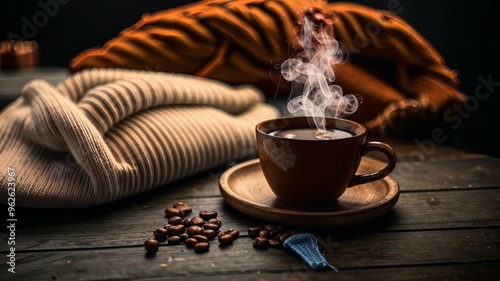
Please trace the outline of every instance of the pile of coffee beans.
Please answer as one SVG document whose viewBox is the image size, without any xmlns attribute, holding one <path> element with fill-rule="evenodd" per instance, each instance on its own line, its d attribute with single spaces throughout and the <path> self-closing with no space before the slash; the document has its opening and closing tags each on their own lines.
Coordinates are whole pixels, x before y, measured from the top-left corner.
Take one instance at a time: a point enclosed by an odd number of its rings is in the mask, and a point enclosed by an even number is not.
<svg viewBox="0 0 500 281">
<path fill-rule="evenodd" d="M 270 247 L 281 248 L 285 240 L 289 237 L 293 235 L 299 233 L 296 231 L 288 230 L 283 227 L 279 226 L 271 225 L 267 225 L 260 227 L 248 227 L 248 234 L 253 240 L 253 246 L 256 248 L 262 248 L 270 246 Z"/>
<path fill-rule="evenodd" d="M 234 239 L 239 238 L 239 230 L 232 228 L 225 230 L 221 230 L 222 223 L 216 211 L 200 211 L 197 217 L 187 218 L 192 212 L 192 208 L 183 202 L 176 202 L 170 207 L 165 209 L 165 215 L 168 220 L 166 225 L 153 231 L 154 238 L 147 239 L 144 243 L 145 250 L 149 253 L 155 253 L 159 250 L 160 242 L 166 241 L 168 245 L 173 245 L 184 244 L 187 248 L 192 248 L 197 252 L 203 252 L 209 250 L 210 246 L 210 241 L 218 236 L 218 242 L 222 245 L 228 245 L 232 243 Z"/>
</svg>

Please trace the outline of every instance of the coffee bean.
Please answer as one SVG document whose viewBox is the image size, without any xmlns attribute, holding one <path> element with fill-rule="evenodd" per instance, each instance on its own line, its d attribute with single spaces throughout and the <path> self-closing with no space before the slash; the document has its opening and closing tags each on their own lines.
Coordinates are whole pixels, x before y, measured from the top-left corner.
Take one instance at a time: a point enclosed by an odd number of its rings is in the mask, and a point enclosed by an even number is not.
<svg viewBox="0 0 500 281">
<path fill-rule="evenodd" d="M 199 218 L 200 216 L 203 220 L 207 221 L 212 218 L 216 218 L 218 214 L 217 213 L 216 211 L 205 211 L 207 210 L 203 211 L 199 213 Z"/>
<path fill-rule="evenodd" d="M 187 227 L 191 226 L 191 219 L 183 219 L 181 223 L 182 224 L 187 228 Z"/>
<path fill-rule="evenodd" d="M 274 228 L 269 230 L 269 236 L 272 237 L 278 237 L 279 234 L 284 232 L 285 231 L 284 228 L 280 227 L 274 227 Z"/>
<path fill-rule="evenodd" d="M 289 230 L 280 226 L 268 224 L 262 227 L 252 227 L 248 228 L 248 233 L 253 240 L 252 242 L 254 247 L 259 248 L 269 246 L 279 248 L 283 247 L 283 242 L 288 238 L 293 235 L 300 232 Z"/>
<path fill-rule="evenodd" d="M 264 237 L 258 237 L 253 240 L 253 246 L 257 248 L 261 248 L 267 246 L 268 244 L 268 239 Z"/>
<path fill-rule="evenodd" d="M 181 216 L 184 217 L 185 217 L 191 214 L 192 213 L 192 209 L 190 208 L 181 208 L 179 209 L 181 212 Z"/>
<path fill-rule="evenodd" d="M 201 235 L 205 236 L 206 237 L 210 240 L 214 238 L 214 237 L 218 235 L 217 234 L 214 230 L 210 229 L 205 229 L 203 230 Z"/>
<path fill-rule="evenodd" d="M 172 208 L 166 208 L 164 212 L 167 217 L 168 218 L 176 216 L 181 216 L 181 211 L 179 209 L 171 207 Z"/>
<path fill-rule="evenodd" d="M 189 235 L 186 233 L 181 233 L 183 234 L 179 235 L 181 242 L 184 242 L 188 237 L 189 239 Z"/>
<path fill-rule="evenodd" d="M 233 228 L 229 228 L 229 229 L 222 231 L 220 231 L 218 235 L 219 237 L 227 234 L 231 235 L 234 239 L 238 238 L 239 236 L 239 232 L 238 230 Z"/>
<path fill-rule="evenodd" d="M 195 225 L 191 225 L 193 226 L 188 227 L 186 231 L 187 235 L 191 237 L 195 235 L 199 235 L 203 233 L 203 228 L 199 226 Z"/>
<path fill-rule="evenodd" d="M 229 230 L 228 228 L 229 233 L 234 239 L 238 238 L 240 233 L 239 232 L 237 229 L 230 228 Z"/>
<path fill-rule="evenodd" d="M 159 249 L 159 242 L 157 240 L 153 239 L 146 239 L 144 243 L 145 250 L 148 252 L 157 252 Z"/>
<path fill-rule="evenodd" d="M 206 223 L 205 222 L 201 217 L 195 217 L 191 219 L 191 225 L 202 226 Z"/>
<path fill-rule="evenodd" d="M 288 238 L 291 236 L 290 232 L 287 232 L 283 233 L 278 236 L 281 243 L 282 243 Z"/>
<path fill-rule="evenodd" d="M 228 230 L 222 230 L 218 232 L 218 237 L 222 237 L 221 236 L 229 234 L 231 232 Z"/>
<path fill-rule="evenodd" d="M 173 216 L 175 217 L 171 217 L 168 219 L 168 223 L 172 225 L 174 225 L 181 224 L 183 219 L 181 218 L 183 217 L 177 216 Z"/>
<path fill-rule="evenodd" d="M 185 232 L 185 228 L 184 225 L 180 224 L 177 225 L 171 225 L 167 228 L 169 237 L 170 236 L 178 236 Z"/>
<path fill-rule="evenodd" d="M 215 224 L 219 226 L 220 228 L 222 225 L 221 219 L 220 221 L 218 218 L 212 218 L 208 220 L 207 223 L 210 224 Z"/>
<path fill-rule="evenodd" d="M 278 248 L 282 246 L 282 245 L 278 237 L 274 237 L 268 240 L 268 242 L 269 246 Z"/>
<path fill-rule="evenodd" d="M 207 250 L 209 249 L 210 245 L 208 242 L 199 242 L 194 245 L 194 250 L 198 252 L 208 251 Z"/>
<path fill-rule="evenodd" d="M 169 236 L 167 240 L 167 243 L 170 245 L 176 245 L 181 243 L 181 237 L 179 236 Z"/>
<path fill-rule="evenodd" d="M 191 248 L 192 248 L 199 242 L 194 238 L 190 238 L 192 237 L 188 238 L 187 238 L 184 243 L 186 247 Z"/>
<path fill-rule="evenodd" d="M 259 233 L 259 237 L 264 237 L 268 238 L 269 236 L 269 231 L 265 229 L 263 231 L 262 229 Z"/>
<path fill-rule="evenodd" d="M 187 216 L 192 213 L 192 208 L 184 203 L 185 202 L 177 202 L 173 204 L 173 208 L 177 208 L 181 213 L 182 218 L 183 217 Z"/>
<path fill-rule="evenodd" d="M 269 232 L 273 231 L 273 230 L 277 229 L 277 227 L 273 225 L 267 225 L 263 228 Z"/>
<path fill-rule="evenodd" d="M 162 240 L 160 239 L 164 239 L 166 238 L 168 234 L 168 230 L 164 228 L 160 228 L 156 229 L 153 233 L 153 234 L 155 237 L 156 238 Z"/>
<path fill-rule="evenodd" d="M 219 234 L 218 240 L 221 245 L 226 245 L 232 243 L 235 239 L 239 237 L 239 230 L 232 228 L 219 232 L 222 222 L 218 217 L 217 211 L 203 211 L 199 212 L 199 216 L 189 219 L 184 217 L 192 213 L 192 208 L 183 202 L 176 202 L 171 207 L 164 210 L 165 215 L 168 219 L 168 223 L 162 228 L 159 228 L 154 231 L 155 238 L 150 238 L 144 242 L 144 246 L 148 253 L 158 251 L 160 245 L 158 241 L 167 240 L 168 245 L 175 245 L 183 243 L 189 248 L 194 248 L 196 252 L 200 252 L 207 251 L 210 246 L 210 241 Z M 268 236 L 270 231 L 274 231 L 277 227 L 271 228 L 260 227 L 255 228 L 256 232 L 253 236 L 258 236 L 260 231 L 268 231 L 260 233 Z M 259 237 L 254 243 L 258 246 L 267 241 L 266 237 Z M 252 233 L 252 228 L 249 228 L 249 234 Z"/>
<path fill-rule="evenodd" d="M 248 233 L 250 237 L 254 238 L 259 236 L 259 234 L 262 229 L 261 227 L 249 227 L 248 229 Z"/>
<path fill-rule="evenodd" d="M 199 242 L 209 242 L 209 240 L 206 236 L 200 235 L 194 235 L 191 237 L 195 239 Z"/>
<path fill-rule="evenodd" d="M 223 245 L 227 245 L 232 243 L 234 239 L 235 238 L 231 235 L 229 234 L 225 234 L 223 235 L 218 237 L 218 242 Z"/>
<path fill-rule="evenodd" d="M 208 224 L 204 224 L 203 227 L 205 229 L 210 229 L 216 231 L 218 231 L 220 227 L 216 224 L 206 223 Z"/>
</svg>

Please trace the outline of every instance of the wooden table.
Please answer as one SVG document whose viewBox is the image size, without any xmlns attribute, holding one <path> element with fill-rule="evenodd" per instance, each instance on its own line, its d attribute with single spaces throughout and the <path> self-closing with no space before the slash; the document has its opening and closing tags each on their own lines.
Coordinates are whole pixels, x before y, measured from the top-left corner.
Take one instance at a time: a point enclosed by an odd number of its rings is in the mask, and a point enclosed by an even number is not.
<svg viewBox="0 0 500 281">
<path fill-rule="evenodd" d="M 412 143 L 385 139 L 398 153 L 398 166 L 390 176 L 399 183 L 401 194 L 398 202 L 389 212 L 373 220 L 355 226 L 314 229 L 300 229 L 317 235 L 327 260 L 338 268 L 340 272 L 328 271 L 315 272 L 296 256 L 284 249 L 268 248 L 261 250 L 255 249 L 247 233 L 248 227 L 265 225 L 269 223 L 240 213 L 223 201 L 219 191 L 218 178 L 229 166 L 223 166 L 152 191 L 107 205 L 88 209 L 48 210 L 16 208 L 15 249 L 15 274 L 8 272 L 8 229 L 2 228 L 0 280 L 197 280 L 201 279 L 222 280 L 445 280 L 453 281 L 476 280 L 499 280 L 500 270 L 500 159 L 440 146 L 423 148 Z M 143 245 L 144 240 L 151 237 L 153 230 L 166 224 L 164 209 L 180 200 L 192 206 L 194 213 L 205 210 L 216 210 L 225 228 L 233 227 L 240 230 L 241 236 L 228 247 L 221 247 L 214 240 L 208 252 L 198 254 L 183 245 L 162 245 L 157 255 L 147 255 Z M 6 213 L 8 206 L 2 205 Z"/>
</svg>

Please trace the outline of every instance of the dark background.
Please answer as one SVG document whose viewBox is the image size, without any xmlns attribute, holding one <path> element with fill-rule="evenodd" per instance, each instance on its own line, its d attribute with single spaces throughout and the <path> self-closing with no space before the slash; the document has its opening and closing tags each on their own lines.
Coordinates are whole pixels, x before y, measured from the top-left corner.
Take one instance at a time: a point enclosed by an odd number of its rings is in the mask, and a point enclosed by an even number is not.
<svg viewBox="0 0 500 281">
<path fill-rule="evenodd" d="M 0 6 L 0 41 L 6 40 L 9 33 L 26 39 L 39 41 L 41 58 L 40 64 L 44 66 L 59 66 L 66 67 L 70 59 L 90 47 L 100 46 L 115 36 L 122 30 L 138 21 L 143 13 L 170 8 L 196 1 L 162 0 L 133 0 L 129 1 L 107 0 L 24 0 L 19 1 L 4 1 Z M 423 0 L 359 0 L 354 2 L 380 9 L 390 9 L 390 5 L 398 5 L 397 13 L 423 35 L 445 59 L 447 66 L 458 71 L 462 92 L 469 96 L 474 96 L 475 90 L 480 83 L 478 78 L 491 76 L 491 80 L 500 83 L 499 60 L 500 42 L 500 22 L 493 16 L 499 12 L 498 2 L 484 0 L 466 1 L 443 0 L 439 1 Z M 500 157 L 500 141 L 493 136 L 497 134 L 500 109 L 500 85 L 493 87 L 489 98 L 480 102 L 476 108 L 466 117 L 457 129 L 445 128 L 449 137 L 445 145 Z M 58 3 L 58 11 L 47 17 L 45 22 L 43 17 L 38 17 L 39 26 L 31 29 L 26 27 L 26 20 L 34 24 L 34 17 L 44 10 L 39 3 Z"/>
</svg>

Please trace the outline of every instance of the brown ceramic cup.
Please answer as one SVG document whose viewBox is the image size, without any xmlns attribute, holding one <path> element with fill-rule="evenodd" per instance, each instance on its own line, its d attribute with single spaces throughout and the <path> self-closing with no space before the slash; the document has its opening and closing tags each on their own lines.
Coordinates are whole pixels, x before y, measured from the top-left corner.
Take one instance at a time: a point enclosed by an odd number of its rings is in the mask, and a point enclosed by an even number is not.
<svg viewBox="0 0 500 281">
<path fill-rule="evenodd" d="M 346 137 L 331 139 L 300 139 L 274 135 L 274 132 L 293 129 L 315 128 L 310 117 L 283 117 L 262 122 L 256 126 L 256 134 L 259 157 L 262 171 L 269 186 L 278 199 L 284 203 L 291 206 L 311 209 L 324 207 L 334 204 L 341 195 L 349 188 L 384 178 L 392 172 L 396 165 L 396 155 L 393 149 L 385 143 L 372 141 L 366 142 L 366 128 L 359 123 L 343 119 L 333 118 L 326 118 L 326 128 L 331 131 L 340 130 L 351 133 Z M 386 155 L 387 161 L 386 166 L 380 170 L 365 174 L 356 174 L 362 157 L 372 151 L 378 151 Z"/>
</svg>

